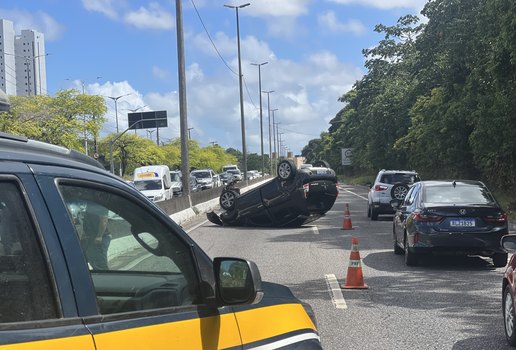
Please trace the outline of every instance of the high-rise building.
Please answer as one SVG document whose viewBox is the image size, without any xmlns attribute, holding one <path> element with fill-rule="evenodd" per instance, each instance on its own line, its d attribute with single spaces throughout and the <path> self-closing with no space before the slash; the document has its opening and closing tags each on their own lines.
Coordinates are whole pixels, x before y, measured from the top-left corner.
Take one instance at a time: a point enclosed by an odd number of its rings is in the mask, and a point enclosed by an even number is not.
<svg viewBox="0 0 516 350">
<path fill-rule="evenodd" d="M 0 19 L 0 87 L 9 95 L 25 96 L 47 94 L 46 71 L 46 58 L 44 38 L 43 34 L 34 30 L 28 29 L 22 30 L 20 35 L 16 35 L 14 30 L 13 23 L 8 20 Z"/>
</svg>

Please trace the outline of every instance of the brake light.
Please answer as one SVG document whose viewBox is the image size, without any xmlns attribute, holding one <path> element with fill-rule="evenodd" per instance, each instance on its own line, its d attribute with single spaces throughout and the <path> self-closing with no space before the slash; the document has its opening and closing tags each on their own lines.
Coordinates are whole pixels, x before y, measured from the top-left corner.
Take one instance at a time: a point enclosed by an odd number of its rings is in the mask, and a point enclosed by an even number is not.
<svg viewBox="0 0 516 350">
<path fill-rule="evenodd" d="M 494 215 L 485 216 L 484 219 L 486 222 L 494 224 L 505 224 L 507 221 L 507 214 L 503 213 L 498 213 L 500 214 Z"/>
<path fill-rule="evenodd" d="M 381 185 L 377 185 L 374 187 L 374 191 L 380 191 L 387 190 L 388 187 L 386 186 Z"/>
<path fill-rule="evenodd" d="M 437 222 L 442 220 L 443 218 L 443 216 L 436 215 L 432 215 L 424 214 L 419 212 L 413 214 L 414 221 L 421 222 Z"/>
<path fill-rule="evenodd" d="M 304 195 L 306 199 L 309 191 L 310 184 L 304 184 L 304 186 L 303 184 Z"/>
</svg>

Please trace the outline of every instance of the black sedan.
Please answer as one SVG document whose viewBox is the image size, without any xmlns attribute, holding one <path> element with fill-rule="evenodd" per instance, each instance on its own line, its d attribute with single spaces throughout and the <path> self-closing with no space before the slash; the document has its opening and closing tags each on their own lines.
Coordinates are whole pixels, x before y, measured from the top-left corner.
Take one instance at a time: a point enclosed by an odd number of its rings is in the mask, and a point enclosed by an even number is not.
<svg viewBox="0 0 516 350">
<path fill-rule="evenodd" d="M 500 238 L 508 233 L 507 215 L 501 208 L 489 190 L 482 182 L 465 180 L 461 181 L 449 180 L 451 181 L 422 181 L 414 184 L 403 201 L 394 200 L 390 203 L 397 209 L 393 222 L 394 254 L 405 254 L 405 264 L 410 265 L 416 265 L 420 255 L 427 253 L 440 253 L 472 255 L 478 255 L 491 257 L 495 267 L 504 267 L 507 262 L 507 254 L 500 245 Z"/>
<path fill-rule="evenodd" d="M 296 227 L 313 221 L 324 215 L 333 205 L 338 195 L 336 174 L 332 169 L 314 172 L 309 169 L 297 169 L 290 160 L 283 160 L 278 165 L 277 170 L 278 176 L 271 180 L 241 195 L 231 188 L 225 188 L 222 192 L 219 200 L 221 207 L 226 211 L 219 215 L 213 212 L 207 214 L 208 219 L 212 222 L 219 225 L 240 226 Z"/>
</svg>

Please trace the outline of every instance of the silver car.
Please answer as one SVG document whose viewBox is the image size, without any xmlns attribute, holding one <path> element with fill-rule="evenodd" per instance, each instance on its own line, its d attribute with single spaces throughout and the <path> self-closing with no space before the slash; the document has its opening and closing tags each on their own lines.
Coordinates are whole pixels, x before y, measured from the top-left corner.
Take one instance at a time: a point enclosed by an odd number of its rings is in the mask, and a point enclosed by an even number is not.
<svg viewBox="0 0 516 350">
<path fill-rule="evenodd" d="M 374 183 L 370 187 L 368 195 L 368 205 L 367 214 L 373 221 L 378 219 L 378 215 L 383 214 L 394 214 L 394 210 L 389 202 L 393 199 L 403 200 L 411 186 L 420 180 L 420 179 L 416 171 L 396 170 L 388 170 L 382 169 L 378 173 Z"/>
</svg>

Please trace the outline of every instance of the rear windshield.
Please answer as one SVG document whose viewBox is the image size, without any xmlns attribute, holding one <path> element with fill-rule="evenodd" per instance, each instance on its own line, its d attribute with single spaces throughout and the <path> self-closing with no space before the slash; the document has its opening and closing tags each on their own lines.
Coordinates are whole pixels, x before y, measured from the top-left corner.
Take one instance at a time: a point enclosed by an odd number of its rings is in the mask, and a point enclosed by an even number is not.
<svg viewBox="0 0 516 350">
<path fill-rule="evenodd" d="M 443 186 L 430 186 L 425 188 L 423 201 L 429 203 L 457 203 L 480 204 L 489 204 L 494 202 L 494 199 L 486 188 L 474 185 L 458 185 L 454 187 L 451 184 Z"/>
<path fill-rule="evenodd" d="M 416 174 L 397 173 L 393 173 L 391 174 L 383 174 L 380 180 L 380 182 L 388 184 L 398 184 L 396 183 L 412 184 L 421 180 L 420 179 Z"/>
<path fill-rule="evenodd" d="M 209 172 L 192 172 L 192 175 L 196 177 L 197 178 L 209 178 L 211 177 Z"/>
</svg>

